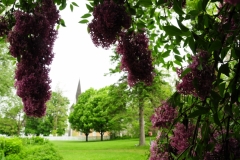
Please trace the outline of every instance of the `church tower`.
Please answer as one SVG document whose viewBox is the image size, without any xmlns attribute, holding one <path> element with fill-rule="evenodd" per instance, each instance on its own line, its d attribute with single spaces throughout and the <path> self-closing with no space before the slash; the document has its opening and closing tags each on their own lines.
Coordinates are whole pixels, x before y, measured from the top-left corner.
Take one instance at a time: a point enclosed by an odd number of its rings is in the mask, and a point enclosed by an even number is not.
<svg viewBox="0 0 240 160">
<path fill-rule="evenodd" d="M 76 98 L 76 102 L 74 103 L 77 103 L 79 95 L 81 94 L 81 89 L 80 78 L 79 80 L 76 93 L 76 97 L 74 98 Z"/>
<path fill-rule="evenodd" d="M 77 104 L 78 98 L 81 93 L 81 89 L 80 78 L 79 80 L 76 93 L 75 98 L 75 104 Z M 70 124 L 69 127 L 69 134 L 67 135 L 72 136 L 79 136 L 80 133 L 77 131 L 71 129 Z M 73 103 L 71 107 L 70 108 L 71 113 L 72 112 L 74 105 Z"/>
</svg>

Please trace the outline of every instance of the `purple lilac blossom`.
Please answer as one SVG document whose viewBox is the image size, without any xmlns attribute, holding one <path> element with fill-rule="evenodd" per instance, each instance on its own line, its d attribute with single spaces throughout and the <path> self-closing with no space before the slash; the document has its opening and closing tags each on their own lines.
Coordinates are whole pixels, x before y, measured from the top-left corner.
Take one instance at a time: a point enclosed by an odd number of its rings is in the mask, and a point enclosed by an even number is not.
<svg viewBox="0 0 240 160">
<path fill-rule="evenodd" d="M 208 53 L 204 51 L 200 51 L 197 55 L 193 56 L 192 57 L 192 63 L 186 67 L 191 69 L 191 71 L 181 78 L 182 82 L 178 84 L 176 88 L 178 92 L 185 95 L 189 95 L 190 94 L 203 100 L 208 96 L 210 91 L 211 91 L 213 85 L 212 84 L 215 79 L 214 71 L 213 68 L 208 62 L 209 56 L 208 58 Z M 183 69 L 177 69 L 177 73 L 180 78 L 183 71 Z"/>
<path fill-rule="evenodd" d="M 26 115 L 31 116 L 40 117 L 45 115 L 46 107 L 46 103 L 50 98 L 51 95 L 50 86 L 51 81 L 48 76 L 49 71 L 49 67 L 48 67 L 51 63 L 54 56 L 52 51 L 54 42 L 57 35 L 57 31 L 53 28 L 59 19 L 59 15 L 55 5 L 52 0 L 41 0 L 42 3 L 37 5 L 33 12 L 34 13 L 28 13 L 17 10 L 14 14 L 16 21 L 15 25 L 12 31 L 9 32 L 8 36 L 8 40 L 10 44 L 10 51 L 12 56 L 16 57 L 21 60 L 17 63 L 17 68 L 15 74 L 15 86 L 17 89 L 17 95 L 22 98 Z"/>
<path fill-rule="evenodd" d="M 118 34 L 122 32 L 122 28 L 127 29 L 131 26 L 131 17 L 127 14 L 126 9 L 122 4 L 118 4 L 112 1 L 107 1 L 105 0 L 103 3 L 98 5 L 94 7 L 93 16 L 94 17 L 91 23 L 87 24 L 90 32 L 91 38 L 96 47 L 100 46 L 106 49 L 110 47 L 110 45 L 115 43 L 117 39 Z"/>
<path fill-rule="evenodd" d="M 175 127 L 173 131 L 174 135 L 171 137 L 170 138 L 170 144 L 173 148 L 177 149 L 177 153 L 180 154 L 188 148 L 190 144 L 190 140 L 192 139 L 195 127 L 195 126 L 190 123 L 189 122 L 187 129 L 185 125 L 181 123 L 177 123 L 175 126 Z"/>
<path fill-rule="evenodd" d="M 177 113 L 176 109 L 172 107 L 172 105 L 167 102 L 163 102 L 162 105 L 157 108 L 156 108 L 154 113 L 151 117 L 152 126 L 155 127 L 159 128 L 164 127 L 162 128 L 167 128 L 169 124 L 172 124 L 177 115 Z"/>
<path fill-rule="evenodd" d="M 117 48 L 117 53 L 121 55 L 122 55 L 121 64 L 121 70 L 126 71 L 128 74 L 128 82 L 129 86 L 133 86 L 140 81 L 145 83 L 145 85 L 151 85 L 153 81 L 154 76 L 153 72 L 154 68 L 152 64 L 151 50 L 149 50 L 148 45 L 149 40 L 148 40 L 147 36 L 143 33 L 132 33 L 130 34 L 126 33 L 122 33 L 120 36 L 119 42 Z"/>
<path fill-rule="evenodd" d="M 163 143 L 162 145 L 160 141 L 161 135 L 162 134 L 158 134 L 156 138 L 157 139 L 151 142 L 150 151 L 150 155 L 149 160 L 168 160 L 169 158 L 169 154 L 166 150 L 166 145 L 165 147 Z"/>
</svg>

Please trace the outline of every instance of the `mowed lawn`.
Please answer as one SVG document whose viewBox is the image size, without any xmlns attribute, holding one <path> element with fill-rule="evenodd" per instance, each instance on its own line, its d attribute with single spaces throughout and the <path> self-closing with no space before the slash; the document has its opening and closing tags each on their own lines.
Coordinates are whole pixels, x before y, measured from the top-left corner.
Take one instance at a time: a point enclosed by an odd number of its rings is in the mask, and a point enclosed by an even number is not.
<svg viewBox="0 0 240 160">
<path fill-rule="evenodd" d="M 51 141 L 62 156 L 63 156 L 64 160 L 147 160 L 149 152 L 149 141 L 150 140 L 146 139 L 146 146 L 140 147 L 136 146 L 138 143 L 138 139 L 129 139 L 125 140 L 121 140 L 101 141 L 91 141 L 87 142 L 71 141 Z"/>
</svg>

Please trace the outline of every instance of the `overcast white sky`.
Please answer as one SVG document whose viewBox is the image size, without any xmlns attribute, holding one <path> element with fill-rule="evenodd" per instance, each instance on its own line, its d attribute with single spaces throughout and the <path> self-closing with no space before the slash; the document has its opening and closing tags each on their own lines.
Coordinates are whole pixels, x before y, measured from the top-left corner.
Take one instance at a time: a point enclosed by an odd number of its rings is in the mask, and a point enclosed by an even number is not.
<svg viewBox="0 0 240 160">
<path fill-rule="evenodd" d="M 80 7 L 75 7 L 73 12 L 70 11 L 69 4 L 65 10 L 60 12 L 61 16 L 65 21 L 67 27 L 60 27 L 58 35 L 58 39 L 55 41 L 54 50 L 55 56 L 51 66 L 50 77 L 52 81 L 51 86 L 53 91 L 59 88 L 63 91 L 64 96 L 68 97 L 71 103 L 75 103 L 75 95 L 79 79 L 80 79 L 82 92 L 83 92 L 91 87 L 98 89 L 108 85 L 112 84 L 118 80 L 119 76 L 104 76 L 104 73 L 108 73 L 109 69 L 112 65 L 110 61 L 110 56 L 114 53 L 110 50 L 105 50 L 100 47 L 98 48 L 94 46 L 91 40 L 90 36 L 87 32 L 87 25 L 78 23 L 81 19 L 80 17 L 84 14 L 88 12 L 85 6 L 87 1 L 82 0 L 77 2 Z"/>
</svg>

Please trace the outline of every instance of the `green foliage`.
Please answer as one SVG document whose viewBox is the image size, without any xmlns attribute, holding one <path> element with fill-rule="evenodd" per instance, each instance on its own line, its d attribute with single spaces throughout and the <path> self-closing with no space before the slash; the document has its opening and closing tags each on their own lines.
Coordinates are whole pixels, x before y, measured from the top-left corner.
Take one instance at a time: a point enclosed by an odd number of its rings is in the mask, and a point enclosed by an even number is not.
<svg viewBox="0 0 240 160">
<path fill-rule="evenodd" d="M 93 127 L 92 121 L 93 123 L 92 114 L 91 112 L 93 110 L 87 104 L 90 98 L 95 95 L 96 91 L 92 88 L 90 88 L 80 95 L 79 96 L 77 104 L 73 105 L 71 109 L 71 112 L 69 116 L 69 121 L 71 125 L 72 128 L 78 131 L 79 131 L 83 132 L 86 136 L 86 141 L 88 141 L 88 134 L 91 133 L 91 130 Z"/>
<path fill-rule="evenodd" d="M 230 4 L 234 1 L 204 0 L 187 0 L 185 5 L 183 0 L 129 0 L 124 4 L 127 12 L 132 16 L 132 24 L 130 28 L 127 32 L 143 32 L 142 27 L 148 36 L 150 42 L 149 47 L 152 53 L 154 67 L 176 72 L 180 67 L 182 71 L 178 78 L 178 84 L 184 82 L 186 88 L 173 93 L 171 97 L 165 100 L 177 109 L 178 115 L 172 125 L 168 128 L 160 128 L 161 133 L 164 135 L 159 143 L 159 155 L 167 154 L 168 158 L 177 159 L 205 159 L 206 154 L 210 153 L 220 159 L 239 159 L 238 155 L 240 146 L 239 127 L 239 120 L 240 88 L 239 82 L 240 76 L 239 35 L 239 25 L 240 21 L 239 17 L 240 7 L 240 3 Z M 129 99 L 126 107 L 132 106 L 145 107 L 152 102 L 150 94 L 153 94 L 155 98 L 161 96 L 161 90 L 156 90 L 154 85 L 148 88 L 140 83 L 129 89 Z M 187 129 L 191 123 L 194 127 L 193 135 L 187 138 L 186 142 L 189 146 L 184 150 L 178 150 L 176 146 L 173 150 L 168 147 L 172 138 L 175 136 L 174 132 L 178 123 L 184 124 Z M 121 55 L 115 54 L 111 60 L 118 65 L 110 70 L 111 74 L 120 72 L 120 68 Z M 88 12 L 92 14 L 94 7 L 103 1 L 98 0 L 94 0 L 93 3 L 87 4 Z M 209 54 L 205 63 L 202 57 L 196 62 L 196 57 L 203 53 Z M 233 150 L 232 139 L 236 140 L 236 151 Z M 212 72 L 204 76 L 208 69 L 204 65 L 210 67 Z M 198 95 L 202 92 L 206 92 L 206 98 Z M 204 80 L 209 80 L 209 84 L 208 88 L 202 89 L 207 85 Z M 183 92 L 191 87 L 193 88 L 191 92 Z M 217 153 L 216 148 L 221 146 L 222 150 Z M 156 77 L 162 77 L 156 70 Z M 210 144 L 210 139 L 216 140 Z M 127 78 L 124 74 L 123 80 Z M 153 106 L 158 106 L 156 102 Z"/>
<path fill-rule="evenodd" d="M 11 154 L 16 154 L 20 153 L 21 150 L 23 146 L 22 141 L 18 138 L 17 137 L 9 138 L 0 137 L 0 144 L 1 150 L 3 150 L 5 156 L 7 156 Z"/>
<path fill-rule="evenodd" d="M 26 135 L 31 134 L 38 135 L 43 134 L 41 135 L 47 136 L 51 134 L 56 135 L 61 135 L 65 134 L 65 131 L 67 127 L 67 110 L 69 102 L 69 101 L 66 97 L 62 96 L 61 92 L 59 91 L 57 92 L 52 92 L 52 94 L 51 98 L 47 103 L 47 112 L 45 116 L 41 118 L 29 117 L 24 117 L 26 118 L 25 129 L 25 133 Z"/>
<path fill-rule="evenodd" d="M 12 137 L 13 138 L 7 137 L 1 137 L 0 140 L 0 150 L 3 151 L 5 160 L 23 160 L 21 159 L 28 160 L 61 160 L 63 159 L 59 154 L 51 143 L 43 138 L 39 137 L 26 138 L 22 138 Z"/>
<path fill-rule="evenodd" d="M 56 150 L 52 144 L 48 143 L 42 145 L 31 146 L 30 148 L 26 148 L 18 155 L 25 160 L 56 160 L 63 160 L 63 159 Z"/>
</svg>

